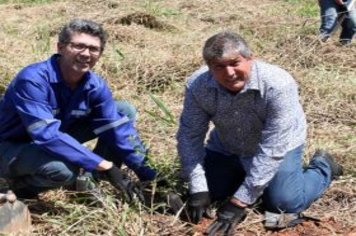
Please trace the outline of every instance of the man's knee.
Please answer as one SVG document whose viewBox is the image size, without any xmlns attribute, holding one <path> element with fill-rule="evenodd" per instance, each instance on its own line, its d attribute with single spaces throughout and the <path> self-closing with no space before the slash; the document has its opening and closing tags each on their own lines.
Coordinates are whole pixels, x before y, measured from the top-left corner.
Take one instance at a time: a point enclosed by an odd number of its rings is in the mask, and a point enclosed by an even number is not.
<svg viewBox="0 0 356 236">
<path fill-rule="evenodd" d="M 265 206 L 268 211 L 275 212 L 297 213 L 298 213 L 304 210 L 305 206 L 304 201 L 304 197 L 297 193 L 293 191 L 279 191 L 273 193 L 267 192 L 263 197 L 263 201 Z"/>
<path fill-rule="evenodd" d="M 134 121 L 137 120 L 137 111 L 135 107 L 132 104 L 125 100 L 117 100 L 116 103 L 118 111 L 119 112 L 127 116 L 129 119 Z"/>
<path fill-rule="evenodd" d="M 53 161 L 40 168 L 40 174 L 46 176 L 53 184 L 57 186 L 61 186 L 68 185 L 74 183 L 75 180 L 77 175 L 73 169 L 68 167 L 66 164 L 60 161 Z"/>
</svg>

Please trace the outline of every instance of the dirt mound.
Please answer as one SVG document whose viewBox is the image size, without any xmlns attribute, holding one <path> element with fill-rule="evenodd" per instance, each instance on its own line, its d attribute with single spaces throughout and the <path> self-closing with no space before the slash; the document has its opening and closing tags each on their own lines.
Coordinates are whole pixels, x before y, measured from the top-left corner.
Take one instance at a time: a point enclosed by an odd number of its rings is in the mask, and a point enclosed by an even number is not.
<svg viewBox="0 0 356 236">
<path fill-rule="evenodd" d="M 171 31 L 176 29 L 175 27 L 157 19 L 158 18 L 154 16 L 146 13 L 140 12 L 135 12 L 122 17 L 118 19 L 112 19 L 108 22 L 110 23 L 126 25 L 136 24 L 141 25 L 147 28 L 156 30 L 161 31 L 168 30 L 166 31 Z"/>
</svg>

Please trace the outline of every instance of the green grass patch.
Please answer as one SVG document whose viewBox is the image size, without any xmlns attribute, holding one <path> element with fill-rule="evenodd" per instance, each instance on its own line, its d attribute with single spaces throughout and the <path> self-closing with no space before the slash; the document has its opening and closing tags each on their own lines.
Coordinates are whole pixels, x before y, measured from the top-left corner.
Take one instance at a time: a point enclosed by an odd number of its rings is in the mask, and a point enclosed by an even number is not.
<svg viewBox="0 0 356 236">
<path fill-rule="evenodd" d="M 305 17 L 315 17 L 319 15 L 320 11 L 318 3 L 316 0 L 285 0 L 285 1 L 294 5 L 295 5 L 295 11 L 297 15 Z"/>
<path fill-rule="evenodd" d="M 144 6 L 146 8 L 147 12 L 153 15 L 158 16 L 166 16 L 164 17 L 175 16 L 180 15 L 181 13 L 179 10 L 165 7 L 161 6 L 153 1 L 147 0 L 149 1 L 145 1 Z"/>
</svg>

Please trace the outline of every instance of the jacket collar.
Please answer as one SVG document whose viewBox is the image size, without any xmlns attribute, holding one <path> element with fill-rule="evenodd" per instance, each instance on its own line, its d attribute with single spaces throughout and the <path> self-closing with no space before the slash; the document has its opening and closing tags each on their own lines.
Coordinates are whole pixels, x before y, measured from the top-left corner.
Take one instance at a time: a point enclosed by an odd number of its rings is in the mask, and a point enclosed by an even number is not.
<svg viewBox="0 0 356 236">
<path fill-rule="evenodd" d="M 50 75 L 49 78 L 50 83 L 62 83 L 64 86 L 65 84 L 62 78 L 58 62 L 58 58 L 59 59 L 61 55 L 56 53 L 57 54 L 53 54 L 47 61 L 47 67 L 48 65 Z M 78 86 L 83 86 L 83 89 L 87 89 L 87 90 L 91 88 L 91 80 L 90 80 L 92 72 L 90 71 L 83 75 L 84 77 L 82 83 Z"/>
</svg>

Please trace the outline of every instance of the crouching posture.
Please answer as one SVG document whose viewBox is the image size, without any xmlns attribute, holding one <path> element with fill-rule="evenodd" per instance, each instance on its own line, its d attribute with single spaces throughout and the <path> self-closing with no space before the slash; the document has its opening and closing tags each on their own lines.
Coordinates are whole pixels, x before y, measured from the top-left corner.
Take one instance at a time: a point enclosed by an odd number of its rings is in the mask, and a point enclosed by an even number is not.
<svg viewBox="0 0 356 236">
<path fill-rule="evenodd" d="M 32 197 L 45 190 L 73 184 L 81 168 L 88 172 L 95 171 L 101 172 L 114 186 L 120 190 L 130 199 L 134 194 L 138 194 L 138 189 L 133 187 L 133 182 L 121 172 L 120 167 L 123 163 L 135 172 L 141 181 L 149 181 L 155 178 L 156 172 L 147 165 L 145 156 L 146 152 L 135 127 L 130 106 L 125 103 L 119 103 L 114 100 L 106 82 L 98 75 L 91 70 L 102 55 L 107 39 L 107 34 L 99 24 L 88 20 L 75 19 L 64 26 L 59 34 L 59 40 L 57 46 L 58 53 L 51 56 L 48 60 L 30 65 L 21 70 L 8 87 L 0 102 L 0 173 L 10 180 L 11 187 L 19 197 Z M 97 145 L 93 151 L 80 144 L 98 137 Z"/>
<path fill-rule="evenodd" d="M 220 202 L 216 221 L 208 228 L 207 233 L 213 235 L 218 232 L 232 235 L 235 225 L 241 221 L 245 215 L 245 208 L 255 203 L 261 197 L 265 211 L 272 214 L 287 213 L 299 213 L 309 207 L 311 203 L 321 196 L 333 179 L 341 174 L 341 166 L 336 163 L 332 156 L 324 151 L 317 151 L 306 168 L 302 168 L 303 147 L 306 141 L 306 119 L 299 99 L 297 85 L 291 75 L 279 67 L 254 58 L 245 40 L 233 32 L 221 32 L 208 39 L 203 49 L 203 57 L 207 65 L 194 72 L 188 80 L 185 93 L 184 106 L 177 135 L 178 143 L 178 151 L 181 158 L 182 171 L 189 184 L 189 198 L 188 203 L 191 221 L 197 223 L 212 202 Z M 273 227 L 273 223 L 266 221 L 266 226 Z M 210 121 L 213 126 L 208 133 Z"/>
</svg>

